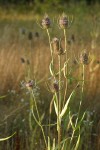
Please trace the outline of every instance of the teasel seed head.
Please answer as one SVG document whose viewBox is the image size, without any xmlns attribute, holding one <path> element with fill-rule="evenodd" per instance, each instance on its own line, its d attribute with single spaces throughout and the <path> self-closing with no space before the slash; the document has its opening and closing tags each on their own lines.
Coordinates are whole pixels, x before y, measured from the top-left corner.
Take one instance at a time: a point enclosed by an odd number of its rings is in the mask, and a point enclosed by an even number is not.
<svg viewBox="0 0 100 150">
<path fill-rule="evenodd" d="M 61 14 L 63 15 L 59 18 L 59 25 L 61 29 L 66 29 L 68 26 L 68 19 L 66 15 L 65 14 Z"/>
<path fill-rule="evenodd" d="M 55 54 L 56 52 L 59 56 L 60 55 L 64 54 L 63 47 L 62 49 L 61 43 L 59 39 L 55 37 L 54 39 L 53 37 L 52 44 Z"/>
<path fill-rule="evenodd" d="M 81 52 L 80 58 L 80 62 L 83 64 L 87 65 L 88 63 L 88 55 L 85 50 L 82 54 Z"/>
<path fill-rule="evenodd" d="M 20 58 L 21 62 L 21 63 L 25 63 L 25 59 L 22 57 Z"/>
<path fill-rule="evenodd" d="M 59 87 L 57 82 L 54 82 L 53 84 L 53 88 L 55 92 L 58 92 L 59 91 Z"/>
<path fill-rule="evenodd" d="M 28 39 L 31 40 L 33 39 L 33 35 L 31 31 L 28 33 Z"/>
<path fill-rule="evenodd" d="M 43 29 L 47 29 L 50 28 L 51 22 L 48 16 L 49 15 L 45 15 L 43 19 L 42 20 L 42 24 L 41 22 Z"/>
<path fill-rule="evenodd" d="M 50 85 L 50 89 L 52 93 L 58 92 L 59 90 L 59 85 L 57 80 L 55 79 L 53 79 Z"/>
<path fill-rule="evenodd" d="M 37 32 L 35 32 L 35 37 L 38 38 L 39 38 L 39 33 Z"/>
</svg>

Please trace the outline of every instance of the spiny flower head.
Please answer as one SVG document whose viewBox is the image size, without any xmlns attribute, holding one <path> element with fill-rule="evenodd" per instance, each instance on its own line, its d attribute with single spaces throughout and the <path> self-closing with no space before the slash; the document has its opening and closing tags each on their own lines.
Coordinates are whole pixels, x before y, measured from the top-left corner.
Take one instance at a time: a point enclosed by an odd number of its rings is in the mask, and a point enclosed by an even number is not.
<svg viewBox="0 0 100 150">
<path fill-rule="evenodd" d="M 50 28 L 51 23 L 50 19 L 47 14 L 46 14 L 42 20 L 42 24 L 41 22 L 43 28 L 46 29 Z"/>
<path fill-rule="evenodd" d="M 61 29 L 64 29 L 68 27 L 68 18 L 65 14 L 61 14 L 63 15 L 59 18 L 59 25 Z"/>
<path fill-rule="evenodd" d="M 81 53 L 80 58 L 80 62 L 83 64 L 87 65 L 88 63 L 88 53 L 87 55 L 86 51 L 85 51 Z"/>
</svg>

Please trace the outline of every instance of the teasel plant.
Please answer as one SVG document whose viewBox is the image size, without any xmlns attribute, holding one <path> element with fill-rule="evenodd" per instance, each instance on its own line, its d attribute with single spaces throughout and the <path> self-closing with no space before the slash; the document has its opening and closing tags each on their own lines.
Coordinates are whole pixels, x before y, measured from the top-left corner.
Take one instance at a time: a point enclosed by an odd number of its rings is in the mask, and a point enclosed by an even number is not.
<svg viewBox="0 0 100 150">
<path fill-rule="evenodd" d="M 72 129 L 72 133 L 69 146 L 69 150 L 72 149 L 72 145 L 74 144 L 72 144 L 74 140 L 76 132 L 78 135 L 75 137 L 77 138 L 75 147 L 74 148 L 75 150 L 79 148 L 79 149 L 83 148 L 80 146 L 82 141 L 81 136 L 82 128 L 83 130 L 84 126 L 82 126 L 86 115 L 86 111 L 81 114 L 81 108 L 84 97 L 84 93 L 85 77 L 85 65 L 88 65 L 89 61 L 87 52 L 85 51 L 87 50 L 85 50 L 81 52 L 80 57 L 79 63 L 81 68 L 80 67 L 81 71 L 81 79 L 80 79 L 78 84 L 77 85 L 78 88 L 81 84 L 80 100 L 78 110 L 78 112 L 76 116 L 75 122 L 73 122 L 73 117 L 74 117 L 71 113 L 71 111 L 69 111 L 70 120 L 71 122 L 70 121 L 73 131 Z"/>
<path fill-rule="evenodd" d="M 61 104 L 61 58 L 62 48 L 61 48 L 59 39 L 55 37 L 51 42 L 50 32 L 49 34 L 49 29 L 51 26 L 51 22 L 48 16 L 49 15 L 45 15 L 43 19 L 42 20 L 42 25 L 43 29 L 46 29 L 49 41 L 51 56 L 51 61 L 49 69 L 50 69 L 51 76 L 53 76 L 54 80 L 55 78 L 56 80 L 54 71 L 54 67 L 53 64 L 54 66 L 53 54 L 53 50 L 57 53 L 58 53 L 59 70 L 59 82 L 60 83 L 56 84 L 56 88 L 57 86 L 59 87 L 54 91 L 56 91 L 54 95 L 56 96 L 56 100 L 55 104 L 57 113 L 58 111 L 57 116 L 57 124 L 58 140 L 58 147 L 60 146 L 61 136 L 61 122 L 60 118 Z M 57 94 L 57 90 L 58 88 L 58 93 Z"/>
<path fill-rule="evenodd" d="M 65 91 L 63 105 L 65 102 L 67 93 L 68 85 L 68 79 L 69 75 L 68 71 L 69 73 L 68 66 L 68 58 L 69 60 L 68 56 L 68 52 L 67 41 L 67 31 L 71 26 L 73 22 L 73 15 L 71 18 L 64 13 L 59 17 L 58 22 L 58 24 L 59 28 L 63 30 L 64 36 L 64 41 L 65 45 L 64 49 L 65 55 L 65 61 L 64 65 L 65 67 L 64 76 L 66 80 L 66 84 L 65 87 L 66 85 Z"/>
<path fill-rule="evenodd" d="M 76 87 L 75 88 L 70 95 L 64 106 L 62 105 L 63 103 L 63 99 L 61 90 L 62 84 L 62 71 L 65 69 L 66 65 L 66 63 L 62 69 L 61 63 L 61 59 L 62 55 L 64 55 L 65 52 L 64 51 L 61 45 L 61 39 L 55 38 L 57 37 L 53 38 L 52 43 L 50 39 L 50 34 L 48 34 L 51 54 L 51 58 L 53 61 L 53 56 L 52 54 L 56 53 L 58 56 L 58 71 L 59 72 L 55 73 L 54 68 L 53 69 L 51 62 L 49 67 L 50 73 L 52 77 L 56 81 L 56 77 L 58 74 L 58 82 L 54 82 L 56 83 L 54 84 L 53 84 L 55 89 L 53 95 L 54 106 L 57 118 L 57 127 L 58 137 L 57 135 L 58 140 L 57 149 L 60 150 L 61 148 L 62 135 L 61 134 L 62 126 L 61 128 L 62 119 L 64 115 L 68 109 L 68 106 L 72 96 L 75 91 Z M 43 29 L 46 29 L 48 33 L 48 29 L 50 26 L 50 21 L 47 20 L 51 20 L 48 17 L 44 19 L 43 18 L 42 23 Z M 66 40 L 65 45 L 66 45 L 66 41 L 67 42 Z M 66 37 L 64 38 L 66 39 Z M 49 139 L 50 141 L 50 138 Z"/>
<path fill-rule="evenodd" d="M 57 125 L 57 143 L 54 136 L 53 140 L 53 144 L 51 146 L 51 141 L 50 136 L 46 137 L 45 136 L 43 128 L 40 117 L 39 113 L 37 111 L 37 115 L 38 119 L 36 117 L 34 113 L 33 114 L 34 119 L 36 122 L 41 128 L 43 135 L 46 147 L 47 150 L 66 150 L 64 149 L 71 150 L 78 150 L 81 142 L 81 128 L 83 121 L 85 117 L 85 112 L 81 115 L 80 116 L 80 111 L 83 98 L 84 88 L 85 76 L 85 65 L 86 65 L 88 61 L 88 57 L 85 51 L 81 54 L 80 59 L 80 61 L 82 65 L 82 87 L 80 104 L 78 110 L 77 114 L 73 114 L 73 111 L 70 106 L 70 103 L 74 95 L 76 90 L 80 85 L 80 81 L 76 80 L 78 81 L 76 85 L 70 94 L 68 98 L 66 98 L 67 93 L 68 89 L 68 78 L 69 74 L 68 65 L 69 58 L 68 57 L 67 40 L 66 31 L 71 25 L 73 21 L 73 16 L 70 22 L 69 19 L 69 17 L 64 14 L 58 19 L 59 21 L 59 27 L 64 30 L 63 31 L 64 33 L 65 47 L 63 48 L 61 43 L 61 39 L 54 37 L 51 41 L 51 38 L 49 30 L 51 27 L 51 21 L 48 15 L 45 15 L 40 24 L 39 25 L 42 29 L 46 30 L 48 36 L 50 49 L 51 57 L 51 61 L 49 67 L 50 75 L 50 79 L 53 79 L 52 86 L 52 88 L 51 88 L 49 83 L 47 83 L 47 87 L 50 92 L 52 92 L 53 95 L 51 96 L 53 97 L 51 102 L 53 103 L 55 111 L 56 117 L 57 122 L 53 125 Z M 67 127 L 66 132 L 69 132 L 69 129 L 71 129 L 70 136 L 67 136 L 63 134 L 62 122 L 64 121 Z M 54 67 L 54 56 L 55 54 L 58 58 L 58 62 L 57 60 L 58 66 L 57 73 L 56 70 Z M 66 59 L 64 63 L 64 65 L 62 68 L 62 55 L 65 55 Z M 64 77 L 66 82 L 66 86 L 64 88 L 63 79 L 63 71 L 64 73 Z M 65 116 L 68 118 L 66 122 L 64 118 Z M 35 107 L 38 111 L 37 105 L 35 103 Z M 63 95 L 62 89 L 62 85 L 63 87 L 64 94 Z M 51 125 L 49 121 L 49 123 L 49 128 Z M 50 107 L 50 111 L 51 113 L 51 109 Z"/>
</svg>

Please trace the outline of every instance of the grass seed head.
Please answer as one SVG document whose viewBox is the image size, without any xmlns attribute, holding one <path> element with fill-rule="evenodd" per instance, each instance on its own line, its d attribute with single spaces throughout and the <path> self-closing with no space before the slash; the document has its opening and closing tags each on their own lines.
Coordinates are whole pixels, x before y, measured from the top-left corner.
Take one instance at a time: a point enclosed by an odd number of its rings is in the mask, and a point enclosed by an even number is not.
<svg viewBox="0 0 100 150">
<path fill-rule="evenodd" d="M 51 22 L 48 16 L 49 15 L 45 15 L 43 19 L 42 20 L 42 24 L 41 22 L 43 29 L 47 29 L 50 28 Z"/>
</svg>

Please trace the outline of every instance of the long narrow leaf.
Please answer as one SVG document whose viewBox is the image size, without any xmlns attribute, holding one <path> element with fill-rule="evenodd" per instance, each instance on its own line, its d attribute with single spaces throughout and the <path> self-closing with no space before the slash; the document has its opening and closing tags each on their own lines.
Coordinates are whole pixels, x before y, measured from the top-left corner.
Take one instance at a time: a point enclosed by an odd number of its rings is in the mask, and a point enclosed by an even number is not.
<svg viewBox="0 0 100 150">
<path fill-rule="evenodd" d="M 53 140 L 53 145 L 52 150 L 55 150 L 55 137 Z"/>
<path fill-rule="evenodd" d="M 54 75 L 52 62 L 51 62 L 49 66 L 50 74 L 53 76 Z"/>
<path fill-rule="evenodd" d="M 74 129 L 76 130 L 80 127 L 83 120 L 85 116 L 86 112 L 85 111 L 81 119 L 77 124 L 76 128 Z"/>
<path fill-rule="evenodd" d="M 0 138 L 0 141 L 4 141 L 9 139 L 17 133 L 15 131 L 15 133 L 8 137 L 4 138 Z"/>
<path fill-rule="evenodd" d="M 53 98 L 54 100 L 54 106 L 56 114 L 57 116 L 58 114 L 58 108 L 57 97 L 56 92 Z"/>
<path fill-rule="evenodd" d="M 56 102 L 54 100 L 54 106 L 56 114 L 57 116 L 58 114 L 58 112 Z"/>
<path fill-rule="evenodd" d="M 50 138 L 48 136 L 48 150 L 50 150 Z"/>
<path fill-rule="evenodd" d="M 78 150 L 80 143 L 80 134 L 79 134 L 77 142 L 74 150 Z"/>
<path fill-rule="evenodd" d="M 72 117 L 70 112 L 69 111 L 69 116 L 71 127 L 72 125 L 73 130 L 75 130 L 75 129 L 74 125 L 72 121 L 73 115 Z"/>
<path fill-rule="evenodd" d="M 62 118 L 67 110 L 68 109 L 68 105 L 70 101 L 72 96 L 73 96 L 75 90 L 73 90 L 68 99 L 65 105 L 60 114 L 61 119 Z"/>
<path fill-rule="evenodd" d="M 0 99 L 7 97 L 5 96 L 7 95 L 3 96 L 0 96 Z"/>
</svg>

